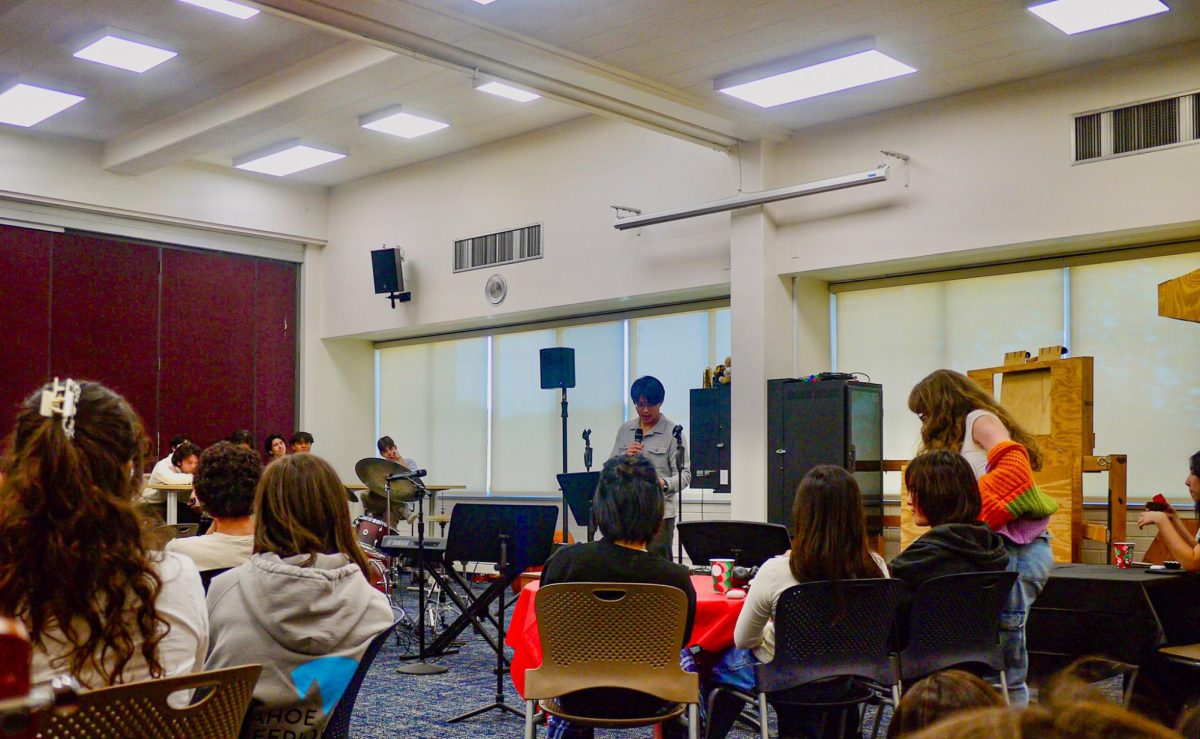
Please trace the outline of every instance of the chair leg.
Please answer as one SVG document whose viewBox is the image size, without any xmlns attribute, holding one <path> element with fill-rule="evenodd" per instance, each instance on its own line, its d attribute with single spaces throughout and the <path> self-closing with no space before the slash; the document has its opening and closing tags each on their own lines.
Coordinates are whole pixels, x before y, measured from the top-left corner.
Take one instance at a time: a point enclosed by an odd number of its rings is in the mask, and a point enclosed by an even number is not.
<svg viewBox="0 0 1200 739">
<path fill-rule="evenodd" d="M 760 739 L 769 739 L 769 721 L 767 697 L 765 693 L 758 693 L 759 705 Z"/>
<path fill-rule="evenodd" d="M 534 726 L 534 715 L 535 701 L 531 700 L 525 700 L 525 739 L 535 739 L 536 735 L 536 730 Z"/>
<path fill-rule="evenodd" d="M 689 739 L 699 739 L 699 707 L 697 703 L 693 703 L 688 705 L 688 727 Z"/>
<path fill-rule="evenodd" d="M 1006 678 L 1004 670 L 1000 670 L 999 677 L 1001 688 L 1001 694 L 1003 697 L 1006 706 L 1011 706 L 1011 704 L 1007 687 Z"/>
</svg>

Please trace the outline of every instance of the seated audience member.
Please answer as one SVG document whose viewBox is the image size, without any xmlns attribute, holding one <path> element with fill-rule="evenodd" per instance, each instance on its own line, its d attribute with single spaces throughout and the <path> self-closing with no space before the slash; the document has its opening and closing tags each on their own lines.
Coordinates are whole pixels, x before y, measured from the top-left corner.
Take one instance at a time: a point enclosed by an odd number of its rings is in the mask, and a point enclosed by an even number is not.
<svg viewBox="0 0 1200 739">
<path fill-rule="evenodd" d="M 235 431 L 227 440 L 232 443 L 243 447 L 249 450 L 254 450 L 254 439 L 252 433 L 248 430 L 243 429 Z"/>
<path fill-rule="evenodd" d="M 751 583 L 734 631 L 735 647 L 720 657 L 709 680 L 753 692 L 755 682 L 754 665 L 774 659 L 775 641 L 774 615 L 779 596 L 789 588 L 805 582 L 887 577 L 887 568 L 882 558 L 869 550 L 858 482 L 844 469 L 831 465 L 817 465 L 803 478 L 796 492 L 792 512 L 794 536 L 791 550 L 764 563 Z M 821 709 L 779 706 L 780 736 L 820 737 L 824 713 Z M 723 693 L 710 716 L 709 737 L 725 737 L 740 709 L 741 701 Z M 805 687 L 803 696 L 814 701 L 833 700 L 845 695 L 852 688 L 847 681 L 836 680 Z M 858 711 L 851 708 L 847 722 L 847 736 L 858 736 Z M 831 713 L 827 720 L 832 727 L 837 717 Z"/>
<path fill-rule="evenodd" d="M 57 673 L 69 673 L 89 689 L 199 671 L 208 648 L 208 620 L 201 583 L 194 563 L 178 554 L 153 551 L 135 503 L 141 487 L 143 427 L 126 400 L 97 382 L 50 384 L 27 399 L 21 407 L 5 461 L 4 480 L 0 488 L 0 614 L 18 618 L 27 629 L 33 649 L 32 681 L 46 681 Z"/>
<path fill-rule="evenodd" d="M 244 564 L 213 579 L 208 594 L 212 646 L 206 666 L 207 670 L 252 663 L 265 665 L 253 694 L 254 702 L 243 728 L 243 737 L 290 736 L 318 736 L 371 640 L 394 621 L 387 597 L 367 582 L 368 564 L 351 527 L 345 489 L 331 465 L 316 456 L 301 454 L 278 460 L 265 468 L 256 491 L 254 510 L 254 555 Z"/>
<path fill-rule="evenodd" d="M 282 457 L 288 455 L 288 446 L 287 442 L 282 435 L 276 434 L 271 434 L 266 439 L 264 443 L 264 450 L 266 455 L 264 459 L 268 463 Z"/>
<path fill-rule="evenodd" d="M 1140 514 L 1138 520 L 1139 528 L 1149 525 L 1156 526 L 1163 541 L 1174 559 L 1178 560 L 1183 568 L 1190 572 L 1200 572 L 1200 532 L 1194 537 L 1184 526 L 1174 508 L 1168 504 L 1161 510 L 1151 510 L 1151 505 L 1147 503 L 1147 509 Z M 1189 473 L 1185 481 L 1190 497 L 1197 505 L 1198 514 L 1200 514 L 1200 451 L 1189 457 Z"/>
<path fill-rule="evenodd" d="M 168 485 L 190 485 L 202 450 L 190 441 L 184 440 L 180 444 L 172 446 L 172 452 L 155 464 L 145 484 L 149 485 L 161 484 Z M 165 499 L 165 492 L 147 487 L 142 491 L 142 501 L 148 503 L 162 503 Z"/>
<path fill-rule="evenodd" d="M 955 713 L 974 708 L 1005 707 L 1004 699 L 997 690 L 979 677 L 960 670 L 946 670 L 931 675 L 913 684 L 907 691 L 889 720 L 887 736 L 891 739 L 907 735 L 927 727 Z"/>
<path fill-rule="evenodd" d="M 574 545 L 561 549 L 546 563 L 541 580 L 543 586 L 568 582 L 615 582 L 660 584 L 674 587 L 684 592 L 688 599 L 688 615 L 684 647 L 690 634 L 695 612 L 696 595 L 687 568 L 647 552 L 647 546 L 662 526 L 664 501 L 654 466 L 641 455 L 614 457 L 605 463 L 593 502 L 593 515 L 602 535 L 599 541 Z M 638 717 L 653 715 L 664 707 L 662 701 L 644 694 L 618 689 L 595 689 L 569 694 L 559 701 L 569 713 L 574 705 L 585 715 L 594 716 L 608 710 L 613 717 L 627 716 Z M 582 727 L 569 727 L 565 731 L 554 736 L 571 737 L 591 736 L 592 732 Z M 663 727 L 667 732 L 675 732 L 678 726 Z"/>
<path fill-rule="evenodd" d="M 295 454 L 306 453 L 310 453 L 314 440 L 313 436 L 309 433 L 304 431 L 297 431 L 292 436 L 290 440 L 291 453 Z"/>
<path fill-rule="evenodd" d="M 960 455 L 944 450 L 923 453 L 911 461 L 905 472 L 905 482 L 915 524 L 933 527 L 914 542 L 891 562 L 891 576 L 904 580 L 911 591 L 927 580 L 944 575 L 1006 570 L 1008 562 L 1008 553 L 1003 539 L 978 519 L 981 506 L 979 489 L 970 464 Z"/>
<path fill-rule="evenodd" d="M 205 512 L 212 516 L 213 522 L 206 535 L 175 539 L 166 544 L 166 550 L 183 554 L 192 559 L 200 571 L 236 567 L 249 559 L 253 551 L 254 537 L 254 526 L 251 514 L 256 488 L 263 467 L 256 451 L 223 440 L 205 450 L 201 455 L 194 479 L 195 494 Z"/>
</svg>

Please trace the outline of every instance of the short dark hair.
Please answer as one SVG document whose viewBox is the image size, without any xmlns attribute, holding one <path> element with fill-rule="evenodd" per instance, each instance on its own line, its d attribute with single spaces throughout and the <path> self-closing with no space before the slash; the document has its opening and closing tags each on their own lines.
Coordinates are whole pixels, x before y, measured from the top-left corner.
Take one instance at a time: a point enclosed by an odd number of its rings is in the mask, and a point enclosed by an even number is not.
<svg viewBox="0 0 1200 739">
<path fill-rule="evenodd" d="M 299 442 L 306 442 L 310 444 L 314 444 L 314 438 L 310 433 L 303 431 L 296 431 L 290 438 L 290 444 L 295 444 Z"/>
<path fill-rule="evenodd" d="M 216 518 L 235 518 L 249 516 L 252 509 L 255 492 L 262 470 L 262 464 L 258 453 L 230 441 L 220 441 L 202 452 L 193 482 L 195 494 L 207 513 Z"/>
<path fill-rule="evenodd" d="M 630 389 L 630 398 L 635 404 L 643 397 L 650 405 L 657 405 L 662 403 L 665 398 L 665 389 L 661 382 L 656 378 L 652 376 L 646 375 L 635 380 Z"/>
<path fill-rule="evenodd" d="M 282 435 L 273 433 L 267 436 L 264 443 L 264 451 L 269 459 L 272 455 L 272 447 L 274 439 L 278 439 L 286 443 L 286 439 Z"/>
<path fill-rule="evenodd" d="M 178 434 L 171 437 L 169 443 L 169 448 L 173 450 L 181 444 L 190 441 L 190 436 L 183 434 Z"/>
<path fill-rule="evenodd" d="M 380 453 L 382 453 L 389 449 L 396 447 L 394 440 L 389 436 L 382 436 L 377 442 L 377 448 Z"/>
<path fill-rule="evenodd" d="M 604 465 L 593 501 L 593 518 L 605 539 L 612 541 L 649 542 L 660 530 L 664 511 L 664 498 L 659 485 L 657 472 L 651 462 L 641 455 L 626 456 L 622 455 L 608 460 Z"/>
<path fill-rule="evenodd" d="M 947 523 L 974 523 L 980 515 L 981 503 L 979 488 L 972 467 L 961 455 L 944 450 L 938 450 L 919 455 L 911 461 L 905 471 L 905 484 L 914 501 L 931 525 L 939 525 Z"/>
<path fill-rule="evenodd" d="M 229 442 L 236 444 L 246 444 L 252 448 L 254 445 L 254 441 L 252 433 L 249 430 L 241 429 L 232 433 L 228 439 Z"/>
<path fill-rule="evenodd" d="M 1189 470 L 1191 474 L 1200 477 L 1200 451 L 1198 451 L 1189 458 Z"/>
<path fill-rule="evenodd" d="M 180 467 L 181 463 L 189 457 L 194 455 L 198 456 L 202 453 L 202 449 L 189 441 L 184 441 L 175 448 L 171 455 L 171 464 L 176 467 Z"/>
</svg>

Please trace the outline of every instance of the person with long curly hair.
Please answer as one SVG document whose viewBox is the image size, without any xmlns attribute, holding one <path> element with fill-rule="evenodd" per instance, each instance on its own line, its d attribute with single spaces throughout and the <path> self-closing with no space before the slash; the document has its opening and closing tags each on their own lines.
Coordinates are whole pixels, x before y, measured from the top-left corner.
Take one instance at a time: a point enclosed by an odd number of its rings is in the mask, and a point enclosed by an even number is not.
<svg viewBox="0 0 1200 739">
<path fill-rule="evenodd" d="M 1032 472 L 1042 467 L 1042 457 L 1036 440 L 991 394 L 964 374 L 941 368 L 922 379 L 910 392 L 907 406 L 921 420 L 921 454 L 943 449 L 960 455 L 969 463 L 979 483 L 981 507 L 978 517 L 1002 537 L 1009 556 L 1007 570 L 1018 572 L 1018 579 L 1001 615 L 1001 639 L 1005 652 L 1005 676 L 1011 703 L 1018 705 L 1028 704 L 1029 692 L 1026 684 L 1028 657 L 1025 642 L 1025 624 L 1030 608 L 1047 581 L 1053 558 L 1047 530 L 1050 518 L 1059 505 L 1037 487 Z"/>
<path fill-rule="evenodd" d="M 177 554 L 154 552 L 135 501 L 141 493 L 143 427 L 127 400 L 99 383 L 65 381 L 38 390 L 23 403 L 7 447 L 0 491 L 0 614 L 18 618 L 28 630 L 33 648 L 32 679 L 38 683 L 65 671 L 89 689 L 192 672 L 201 668 L 208 646 L 208 620 L 200 578 L 193 562 Z"/>
<path fill-rule="evenodd" d="M 369 566 L 351 526 L 345 490 L 335 470 L 324 460 L 312 454 L 293 454 L 268 464 L 261 476 L 254 500 L 254 553 L 249 561 L 212 579 L 208 594 L 212 647 L 206 667 L 214 669 L 250 663 L 264 664 L 253 694 L 255 702 L 243 726 L 242 737 L 291 736 L 319 736 L 372 639 L 394 622 L 387 596 L 369 585 Z"/>
</svg>

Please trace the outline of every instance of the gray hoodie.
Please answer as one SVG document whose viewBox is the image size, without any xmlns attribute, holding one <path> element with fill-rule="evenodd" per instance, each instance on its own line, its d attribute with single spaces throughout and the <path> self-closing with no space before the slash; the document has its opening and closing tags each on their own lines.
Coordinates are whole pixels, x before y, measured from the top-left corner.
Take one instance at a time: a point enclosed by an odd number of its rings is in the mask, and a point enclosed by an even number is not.
<svg viewBox="0 0 1200 739">
<path fill-rule="evenodd" d="M 361 570 L 344 555 L 318 555 L 310 567 L 301 567 L 306 555 L 283 558 L 273 554 L 255 554 L 248 562 L 213 579 L 207 597 L 210 625 L 210 650 L 205 667 L 211 669 L 254 663 L 263 663 L 263 670 L 254 691 L 251 713 L 243 728 L 242 739 L 316 739 L 345 689 L 371 639 L 392 624 L 392 612 L 385 595 L 371 587 Z"/>
</svg>

